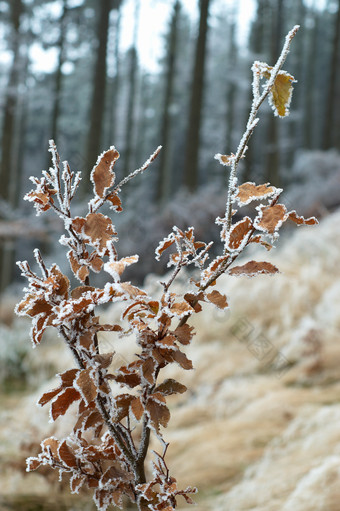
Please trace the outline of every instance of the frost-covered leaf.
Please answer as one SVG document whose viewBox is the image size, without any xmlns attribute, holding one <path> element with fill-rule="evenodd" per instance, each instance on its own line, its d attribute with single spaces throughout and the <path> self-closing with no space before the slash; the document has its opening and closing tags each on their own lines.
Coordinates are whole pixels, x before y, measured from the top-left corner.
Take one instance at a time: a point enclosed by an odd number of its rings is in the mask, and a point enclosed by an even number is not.
<svg viewBox="0 0 340 511">
<path fill-rule="evenodd" d="M 228 240 L 227 244 L 229 249 L 234 250 L 238 249 L 244 245 L 244 242 L 246 242 L 253 228 L 252 220 L 247 216 L 240 221 L 233 225 L 227 238 Z"/>
<path fill-rule="evenodd" d="M 152 385 L 153 385 L 155 381 L 155 376 L 156 362 L 152 357 L 148 357 L 143 363 L 142 368 L 142 374 L 145 379 Z"/>
<path fill-rule="evenodd" d="M 41 466 L 42 462 L 42 461 L 37 458 L 33 457 L 29 457 L 28 459 L 27 457 L 26 464 L 27 466 L 26 471 L 29 472 L 35 470 Z"/>
<path fill-rule="evenodd" d="M 192 369 L 193 367 L 192 362 L 191 360 L 187 358 L 186 354 L 182 352 L 179 350 L 178 350 L 173 353 L 172 352 L 172 357 L 183 369 L 188 370 Z"/>
<path fill-rule="evenodd" d="M 78 466 L 77 461 L 75 456 L 67 444 L 66 440 L 64 440 L 60 445 L 58 451 L 60 459 L 70 468 L 75 468 Z"/>
<path fill-rule="evenodd" d="M 161 256 L 164 251 L 175 243 L 175 238 L 172 232 L 168 237 L 164 238 L 158 245 L 155 251 L 156 255 L 156 260 L 159 260 Z"/>
<path fill-rule="evenodd" d="M 142 418 L 144 411 L 144 407 L 141 401 L 141 399 L 140 397 L 133 399 L 130 406 L 133 414 L 137 421 L 138 421 Z"/>
<path fill-rule="evenodd" d="M 273 196 L 278 193 L 278 189 L 272 186 L 268 183 L 261 185 L 257 185 L 252 182 L 246 182 L 238 187 L 238 192 L 236 196 L 237 201 L 240 207 L 246 205 L 255 200 L 262 200 Z"/>
<path fill-rule="evenodd" d="M 257 207 L 259 214 L 256 218 L 254 222 L 254 226 L 259 230 L 271 234 L 273 234 L 278 231 L 282 224 L 287 220 L 288 216 L 286 208 L 283 204 L 274 204 L 276 205 L 266 207 L 262 206 Z"/>
<path fill-rule="evenodd" d="M 78 494 L 80 489 L 86 480 L 86 476 L 84 475 L 80 475 L 77 473 L 75 474 L 73 474 L 70 480 L 70 485 L 71 493 L 75 493 Z"/>
<path fill-rule="evenodd" d="M 93 246 L 98 246 L 98 253 L 103 256 L 106 250 L 107 242 L 112 240 L 112 237 L 116 235 L 114 227 L 110 218 L 100 213 L 91 213 L 86 216 L 86 221 L 84 227 L 84 233 L 91 239 Z"/>
<path fill-rule="evenodd" d="M 115 281 L 119 281 L 122 274 L 126 267 L 130 266 L 130 265 L 138 262 L 139 256 L 137 255 L 127 257 L 123 258 L 118 261 L 110 261 L 104 264 L 104 271 L 105 271 L 111 275 Z"/>
<path fill-rule="evenodd" d="M 177 337 L 176 338 L 181 344 L 186 345 L 190 343 L 192 339 L 194 334 L 193 333 L 194 327 L 187 325 L 189 324 L 183 324 L 185 325 L 176 328 L 173 334 Z"/>
<path fill-rule="evenodd" d="M 166 379 L 159 385 L 155 388 L 155 392 L 158 392 L 164 395 L 170 395 L 178 393 L 183 393 L 187 390 L 186 386 L 173 379 Z"/>
<path fill-rule="evenodd" d="M 226 166 L 231 166 L 235 157 L 236 156 L 232 153 L 231 155 L 225 155 L 218 153 L 213 157 L 216 159 L 223 165 Z"/>
<path fill-rule="evenodd" d="M 136 397 L 130 394 L 121 394 L 115 397 L 115 420 L 118 422 L 128 415 L 130 405 L 133 399 Z"/>
<path fill-rule="evenodd" d="M 315 217 L 311 217 L 306 219 L 302 216 L 298 216 L 295 210 L 288 212 L 288 218 L 294 222 L 298 225 L 316 225 L 319 223 L 317 219 Z"/>
<path fill-rule="evenodd" d="M 115 163 L 119 157 L 118 151 L 112 146 L 109 150 L 101 154 L 98 158 L 96 165 L 93 169 L 91 173 L 91 180 L 94 185 L 94 190 L 95 194 L 102 198 L 103 198 L 107 189 L 113 186 L 115 178 L 115 173 L 113 172 L 113 168 Z"/>
<path fill-rule="evenodd" d="M 96 399 L 98 393 L 98 389 L 96 383 L 93 378 L 92 374 L 92 371 L 89 367 L 89 369 L 80 370 L 74 383 L 75 387 L 78 389 L 87 405 Z"/>
<path fill-rule="evenodd" d="M 170 419 L 170 412 L 167 406 L 163 403 L 158 401 L 158 397 L 156 400 L 154 396 L 150 396 L 146 405 L 146 409 L 150 417 L 150 421 L 156 432 L 160 432 L 159 431 L 160 426 L 166 427 Z"/>
<path fill-rule="evenodd" d="M 81 396 L 77 390 L 72 387 L 68 387 L 52 402 L 51 409 L 51 418 L 55 421 L 60 415 L 64 415 L 71 404 L 75 401 L 79 400 Z"/>
<path fill-rule="evenodd" d="M 279 272 L 278 268 L 269 262 L 264 262 L 251 261 L 241 266 L 235 266 L 227 272 L 231 275 L 242 276 L 252 277 L 261 274 L 274 274 Z"/>
<path fill-rule="evenodd" d="M 293 84 L 295 81 L 294 77 L 285 71 L 284 70 L 280 70 L 275 80 L 269 95 L 269 103 L 274 111 L 275 115 L 282 117 L 289 115 L 289 108 L 292 96 L 293 88 Z M 273 68 L 267 64 L 262 62 L 255 62 L 254 67 L 260 74 L 263 78 L 269 79 Z"/>
<path fill-rule="evenodd" d="M 229 307 L 228 306 L 227 297 L 216 290 L 213 290 L 211 293 L 207 294 L 207 299 L 213 304 L 220 309 L 224 309 Z"/>
</svg>

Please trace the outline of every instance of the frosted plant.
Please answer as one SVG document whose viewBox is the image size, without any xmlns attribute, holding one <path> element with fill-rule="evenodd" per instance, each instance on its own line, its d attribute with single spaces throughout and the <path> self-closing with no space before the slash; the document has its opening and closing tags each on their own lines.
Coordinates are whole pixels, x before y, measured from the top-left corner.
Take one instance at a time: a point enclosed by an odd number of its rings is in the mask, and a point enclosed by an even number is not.
<svg viewBox="0 0 340 511">
<path fill-rule="evenodd" d="M 289 219 L 299 225 L 317 223 L 315 218 L 304 219 L 278 202 L 282 190 L 267 183 L 260 185 L 249 182 L 238 185 L 237 172 L 239 161 L 245 154 L 248 141 L 259 120 L 256 116 L 263 101 L 268 97 L 276 113 L 281 116 L 287 116 L 294 78 L 281 69 L 298 26 L 288 33 L 281 55 L 275 66 L 255 62 L 253 66 L 253 103 L 245 132 L 235 154 L 215 156 L 222 165 L 231 166 L 225 216 L 215 220 L 221 227 L 222 252 L 209 262 L 209 251 L 212 244 L 196 240 L 193 226 L 183 230 L 175 226 L 170 234 L 159 243 L 156 252 L 157 260 L 171 248 L 168 266 L 174 269 L 167 281 L 160 283 L 162 290 L 161 297 L 156 299 L 123 278 L 125 268 L 138 262 L 138 255 L 120 258 L 117 249 L 118 237 L 112 219 L 98 211 L 106 203 L 114 213 L 122 211 L 120 195 L 122 186 L 148 168 L 161 149 L 157 149 L 145 164 L 117 184 L 114 168 L 120 153 L 113 147 L 100 155 L 92 171 L 93 197 L 84 216 L 72 216 L 71 205 L 80 181 L 80 174 L 72 172 L 67 162 L 61 163 L 54 141 L 49 141 L 53 166 L 39 178 L 31 178 L 36 187 L 24 197 L 33 203 L 38 215 L 52 208 L 64 223 L 65 233 L 58 241 L 67 248 L 67 259 L 79 285 L 71 289 L 69 280 L 55 263 L 48 269 L 38 249 L 33 253 L 41 274 L 35 273 L 26 261 L 17 263 L 28 283 L 24 299 L 16 306 L 16 313 L 32 318 L 31 336 L 34 346 L 39 345 L 46 327 L 55 327 L 73 354 L 77 366 L 58 375 L 59 384 L 40 398 L 39 405 L 49 405 L 52 422 L 65 414 L 72 403 L 77 407 L 74 428 L 65 439 L 51 437 L 42 441 L 40 454 L 27 460 L 28 472 L 46 464 L 59 471 L 60 475 L 69 474 L 71 491 L 77 494 L 82 486 L 92 489 L 97 509 L 104 511 L 110 505 L 121 507 L 126 496 L 143 511 L 173 511 L 180 497 L 190 504 L 196 488 L 179 488 L 166 463 L 167 443 L 163 435 L 170 418 L 167 400 L 170 395 L 186 392 L 186 386 L 173 379 L 162 379 L 162 369 L 175 363 L 187 371 L 193 367 L 183 348 L 191 342 L 194 332 L 188 321 L 207 303 L 223 311 L 229 307 L 227 297 L 216 289 L 217 280 L 222 274 L 251 276 L 277 273 L 278 269 L 271 263 L 252 260 L 240 266 L 234 264 L 241 253 L 252 243 L 258 243 L 270 250 L 282 224 Z M 138 352 L 134 360 L 112 371 L 110 367 L 114 353 L 101 353 L 98 333 L 111 331 L 120 337 L 134 333 Z M 96 314 L 97 306 L 120 301 L 123 307 L 121 324 L 103 324 Z M 173 292 L 171 286 L 183 268 L 193 264 L 198 269 L 198 277 L 189 281 L 183 294 Z M 236 209 L 254 202 L 259 203 L 254 210 L 254 219 L 247 216 L 235 223 L 231 220 Z M 90 273 L 107 272 L 107 282 L 102 289 L 91 285 Z M 149 453 L 150 435 L 155 435 L 160 441 L 161 451 Z M 115 393 L 109 382 L 118 383 L 123 391 Z M 265 81 L 260 93 L 261 80 Z"/>
</svg>

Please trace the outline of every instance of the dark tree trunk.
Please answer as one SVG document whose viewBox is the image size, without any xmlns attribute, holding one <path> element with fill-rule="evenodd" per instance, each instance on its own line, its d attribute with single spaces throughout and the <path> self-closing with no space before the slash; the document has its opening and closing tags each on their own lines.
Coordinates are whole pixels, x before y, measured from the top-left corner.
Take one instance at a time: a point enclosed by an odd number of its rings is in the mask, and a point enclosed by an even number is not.
<svg viewBox="0 0 340 511">
<path fill-rule="evenodd" d="M 58 51 L 58 61 L 57 68 L 55 76 L 55 85 L 53 107 L 52 111 L 51 134 L 50 138 L 54 140 L 58 143 L 58 123 L 60 115 L 60 110 L 62 87 L 62 82 L 63 78 L 62 73 L 62 67 L 65 61 L 65 43 L 67 22 L 67 13 L 68 9 L 67 4 L 67 0 L 64 0 L 62 13 L 59 22 L 60 25 L 59 30 L 60 30 L 59 39 L 57 43 Z"/>
<path fill-rule="evenodd" d="M 170 31 L 168 41 L 167 67 L 166 74 L 165 91 L 162 116 L 161 125 L 161 141 L 162 149 L 159 162 L 159 173 L 157 187 L 157 202 L 162 203 L 168 199 L 170 195 L 171 177 L 170 169 L 171 163 L 170 157 L 172 153 L 170 145 L 171 143 L 171 107 L 173 99 L 175 74 L 175 69 L 177 50 L 177 28 L 180 10 L 180 1 L 176 0 L 174 6 L 170 27 Z"/>
<path fill-rule="evenodd" d="M 98 13 L 97 36 L 98 46 L 96 54 L 96 59 L 94 73 L 94 82 L 90 107 L 90 128 L 88 134 L 86 164 L 87 171 L 90 172 L 96 161 L 99 154 L 103 149 L 101 144 L 102 140 L 102 133 L 105 105 L 105 97 L 107 78 L 107 49 L 109 25 L 109 17 L 112 6 L 112 0 L 101 0 L 98 4 Z"/>
<path fill-rule="evenodd" d="M 114 27 L 115 31 L 113 48 L 112 50 L 115 68 L 114 77 L 109 81 L 108 102 L 108 119 L 107 142 L 107 147 L 115 144 L 117 118 L 117 103 L 120 85 L 120 68 L 119 49 L 120 39 L 121 15 L 120 4 L 117 8 L 115 23 Z"/>
<path fill-rule="evenodd" d="M 199 30 L 196 47 L 193 77 L 191 88 L 191 94 L 189 114 L 189 120 L 186 139 L 186 152 L 184 172 L 184 185 L 191 191 L 195 191 L 198 185 L 198 173 L 199 141 L 201 121 L 201 110 L 203 101 L 204 83 L 204 75 L 206 56 L 206 47 L 208 28 L 209 4 L 211 0 L 200 0 L 199 4 L 200 8 L 200 13 Z"/>
<path fill-rule="evenodd" d="M 230 154 L 234 148 L 233 145 L 234 121 L 234 115 L 236 91 L 235 74 L 235 70 L 237 58 L 236 29 L 237 8 L 237 4 L 234 3 L 232 12 L 230 14 L 230 21 L 228 24 L 228 59 L 226 76 L 228 77 L 226 96 L 227 109 L 226 128 L 226 154 Z"/>
<path fill-rule="evenodd" d="M 139 18 L 140 0 L 135 0 L 135 12 L 134 31 L 133 44 L 129 51 L 129 64 L 130 64 L 128 77 L 129 87 L 130 85 L 127 103 L 127 114 L 126 121 L 125 140 L 124 163 L 124 174 L 126 175 L 134 169 L 131 168 L 132 160 L 132 156 L 134 145 L 135 134 L 134 125 L 134 119 L 136 96 L 138 63 L 137 54 L 137 42 L 139 23 Z"/>
<path fill-rule="evenodd" d="M 268 124 L 267 139 L 266 144 L 268 149 L 267 153 L 265 169 L 265 180 L 276 186 L 280 186 L 280 176 L 279 174 L 280 162 L 278 128 L 278 119 L 271 113 L 269 117 Z M 282 33 L 282 29 L 283 15 L 282 17 L 283 0 L 276 0 L 273 5 L 272 22 L 272 35 L 271 58 L 270 64 L 273 65 L 277 60 L 280 54 L 282 39 L 281 35 Z"/>
<path fill-rule="evenodd" d="M 0 197 L 10 203 L 15 195 L 11 190 L 13 183 L 17 185 L 18 174 L 17 169 L 14 165 L 13 154 L 15 147 L 15 138 L 16 118 L 18 98 L 18 92 L 20 57 L 19 51 L 20 43 L 20 19 L 24 8 L 21 0 L 12 0 L 10 4 L 10 19 L 12 27 L 12 47 L 13 59 L 10 71 L 4 105 L 4 111 L 1 138 L 0 182 Z M 14 267 L 14 245 L 10 242 L 3 242 L 0 251 L 0 294 L 11 283 Z"/>
<path fill-rule="evenodd" d="M 9 200 L 10 184 L 14 171 L 12 161 L 15 133 L 14 132 L 18 90 L 18 84 L 20 57 L 19 53 L 20 39 L 20 18 L 23 11 L 23 5 L 21 0 L 12 0 L 10 4 L 11 12 L 10 10 L 12 30 L 12 46 L 13 60 L 10 71 L 6 95 L 4 105 L 4 112 L 1 139 L 0 183 L 0 197 L 6 200 Z"/>
<path fill-rule="evenodd" d="M 338 130 L 339 126 L 337 126 L 339 115 L 339 99 L 340 75 L 339 71 L 340 57 L 340 0 L 338 0 L 338 8 L 335 21 L 331 60 L 330 74 L 326 96 L 326 102 L 323 134 L 322 147 L 324 149 L 328 149 L 332 147 L 336 147 L 340 150 L 340 134 Z"/>
</svg>

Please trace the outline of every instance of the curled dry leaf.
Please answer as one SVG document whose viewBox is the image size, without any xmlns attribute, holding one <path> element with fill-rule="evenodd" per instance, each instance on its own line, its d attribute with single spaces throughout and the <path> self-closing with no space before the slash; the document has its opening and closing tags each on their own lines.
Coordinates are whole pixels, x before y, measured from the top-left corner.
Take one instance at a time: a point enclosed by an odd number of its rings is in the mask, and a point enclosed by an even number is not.
<svg viewBox="0 0 340 511">
<path fill-rule="evenodd" d="M 227 272 L 231 275 L 252 277 L 261 274 L 274 274 L 279 272 L 278 268 L 269 262 L 264 262 L 251 261 L 241 266 L 235 266 Z"/>
<path fill-rule="evenodd" d="M 232 226 L 230 233 L 228 237 L 228 249 L 235 250 L 239 249 L 248 238 L 253 229 L 253 225 L 251 219 L 248 217 L 246 217 L 241 220 Z"/>
<path fill-rule="evenodd" d="M 298 225 L 316 225 L 318 224 L 318 220 L 314 217 L 311 217 L 306 219 L 302 216 L 298 216 L 295 210 L 288 212 L 288 218 L 294 222 Z"/>
<path fill-rule="evenodd" d="M 274 234 L 281 227 L 282 223 L 286 221 L 288 217 L 287 211 L 286 207 L 282 204 L 274 204 L 276 205 L 266 207 L 262 206 L 258 207 L 259 215 L 255 220 L 254 225 L 257 229 L 265 232 L 270 234 Z"/>
<path fill-rule="evenodd" d="M 115 163 L 119 157 L 119 153 L 113 146 L 109 150 L 101 154 L 98 158 L 96 165 L 93 169 L 91 173 L 91 179 L 94 184 L 94 190 L 95 194 L 102 198 L 103 198 L 107 189 L 113 186 L 115 178 L 115 174 L 113 170 Z"/>
<path fill-rule="evenodd" d="M 207 299 L 213 304 L 220 309 L 224 309 L 228 308 L 228 306 L 227 297 L 216 290 L 215 290 L 208 294 L 207 295 Z"/>
<path fill-rule="evenodd" d="M 186 386 L 173 379 L 166 379 L 159 385 L 155 388 L 155 392 L 158 392 L 166 396 L 178 393 L 183 393 L 187 390 Z"/>
<path fill-rule="evenodd" d="M 246 182 L 238 187 L 238 192 L 236 196 L 237 201 L 240 207 L 248 204 L 253 201 L 258 200 L 262 200 L 273 196 L 278 193 L 278 189 L 272 186 L 268 183 L 261 185 L 257 185 L 252 182 Z"/>
</svg>

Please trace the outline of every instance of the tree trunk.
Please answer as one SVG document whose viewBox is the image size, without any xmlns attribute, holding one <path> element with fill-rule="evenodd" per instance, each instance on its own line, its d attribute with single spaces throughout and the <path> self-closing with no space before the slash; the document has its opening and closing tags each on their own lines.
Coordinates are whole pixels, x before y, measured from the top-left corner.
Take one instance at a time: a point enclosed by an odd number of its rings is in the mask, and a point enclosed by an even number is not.
<svg viewBox="0 0 340 511">
<path fill-rule="evenodd" d="M 134 30 L 133 43 L 129 51 L 129 61 L 130 65 L 128 79 L 130 85 L 127 103 L 127 114 L 126 121 L 125 140 L 124 163 L 124 174 L 126 175 L 133 170 L 131 167 L 134 144 L 134 132 L 135 134 L 134 125 L 135 101 L 136 97 L 137 75 L 138 60 L 137 57 L 137 42 L 139 23 L 140 0 L 135 0 Z"/>
<path fill-rule="evenodd" d="M 267 153 L 265 171 L 265 180 L 278 187 L 280 184 L 280 177 L 279 172 L 280 162 L 278 128 L 278 120 L 271 111 L 268 121 L 267 139 L 266 144 L 268 149 Z M 280 54 L 282 26 L 282 17 L 283 0 L 277 0 L 274 7 L 273 5 L 272 22 L 272 35 L 271 58 L 271 63 L 275 63 Z"/>
<path fill-rule="evenodd" d="M 105 97 L 107 78 L 107 48 L 109 25 L 109 17 L 112 5 L 111 0 L 101 0 L 98 4 L 98 13 L 97 36 L 98 46 L 96 54 L 96 60 L 94 74 L 94 82 L 91 100 L 90 121 L 90 128 L 88 134 L 86 163 L 86 167 L 89 173 L 96 162 L 99 153 L 104 149 L 101 144 L 102 140 L 102 133 L 105 105 Z"/>
<path fill-rule="evenodd" d="M 51 136 L 50 138 L 54 140 L 58 143 L 58 123 L 60 115 L 60 104 L 62 89 L 62 67 L 65 61 L 65 45 L 66 29 L 67 25 L 66 20 L 68 8 L 67 5 L 67 0 L 63 0 L 63 8 L 61 16 L 59 22 L 60 26 L 59 28 L 60 32 L 59 37 L 57 44 L 58 52 L 58 61 L 56 73 L 55 78 L 55 86 L 53 106 L 52 113 L 51 132 Z M 50 158 L 48 163 L 50 164 Z"/>
<path fill-rule="evenodd" d="M 120 73 L 119 50 L 120 39 L 121 17 L 121 13 L 120 6 L 118 6 L 116 14 L 115 24 L 114 26 L 115 30 L 113 50 L 114 63 L 115 67 L 114 75 L 110 82 L 108 94 L 108 112 L 109 110 L 108 119 L 107 142 L 107 147 L 115 144 L 116 131 L 117 117 L 117 103 L 120 85 Z"/>
<path fill-rule="evenodd" d="M 9 78 L 4 103 L 4 111 L 1 138 L 0 182 L 0 198 L 10 202 L 11 195 L 13 199 L 13 193 L 11 193 L 11 187 L 13 182 L 17 176 L 17 170 L 14 166 L 13 161 L 13 154 L 15 142 L 15 124 L 17 109 L 20 59 L 19 49 L 20 45 L 20 18 L 24 8 L 21 0 L 12 0 L 10 4 L 10 17 L 12 28 L 12 47 L 13 59 L 9 74 Z M 14 250 L 13 243 L 9 242 L 3 242 L 0 251 L 0 294 L 10 283 L 12 278 L 14 266 Z"/>
<path fill-rule="evenodd" d="M 186 139 L 186 152 L 184 172 L 184 185 L 191 191 L 195 191 L 198 185 L 198 170 L 199 140 L 201 121 L 201 110 L 203 99 L 204 79 L 204 75 L 206 55 L 206 47 L 208 27 L 209 6 L 210 0 L 200 0 L 199 4 L 200 8 L 200 12 L 199 31 L 197 40 L 192 84 L 191 85 L 191 94 L 189 114 L 189 120 Z"/>
<path fill-rule="evenodd" d="M 23 5 L 21 0 L 12 0 L 10 4 L 11 11 L 12 37 L 12 47 L 13 59 L 10 71 L 6 95 L 4 103 L 4 112 L 2 129 L 1 144 L 0 179 L 0 196 L 6 200 L 10 199 L 9 198 L 10 181 L 13 176 L 13 168 L 12 161 L 14 141 L 14 130 L 18 91 L 19 64 L 20 62 L 19 48 L 20 44 L 20 18 L 23 11 Z"/>
<path fill-rule="evenodd" d="M 227 109 L 226 128 L 226 154 L 230 154 L 234 148 L 233 147 L 234 119 L 234 105 L 236 93 L 236 86 L 234 74 L 236 65 L 237 55 L 236 32 L 237 4 L 234 2 L 230 16 L 230 20 L 228 24 L 228 60 L 226 74 L 228 78 L 226 96 Z"/>
<path fill-rule="evenodd" d="M 161 141 L 162 149 L 159 162 L 159 171 L 157 187 L 157 202 L 162 203 L 168 199 L 170 195 L 171 178 L 171 174 L 170 170 L 171 162 L 170 158 L 172 153 L 170 145 L 171 141 L 171 107 L 173 99 L 175 73 L 175 69 L 177 49 L 177 28 L 180 10 L 180 4 L 179 0 L 175 0 L 169 33 L 166 78 L 165 90 L 161 126 Z"/>
<path fill-rule="evenodd" d="M 340 75 L 339 71 L 340 55 L 340 0 L 338 0 L 338 8 L 335 21 L 331 60 L 330 75 L 328 85 L 328 91 L 326 86 L 326 103 L 323 133 L 322 148 L 324 149 L 328 149 L 332 147 L 336 147 L 340 150 L 340 136 L 336 125 L 339 114 L 339 110 L 337 108 L 339 105 L 339 97 Z"/>
</svg>

